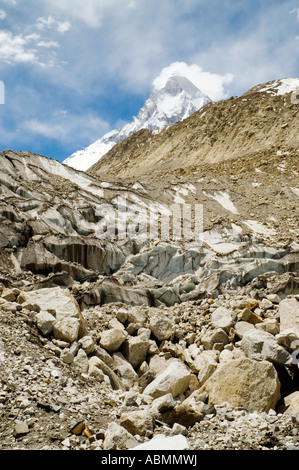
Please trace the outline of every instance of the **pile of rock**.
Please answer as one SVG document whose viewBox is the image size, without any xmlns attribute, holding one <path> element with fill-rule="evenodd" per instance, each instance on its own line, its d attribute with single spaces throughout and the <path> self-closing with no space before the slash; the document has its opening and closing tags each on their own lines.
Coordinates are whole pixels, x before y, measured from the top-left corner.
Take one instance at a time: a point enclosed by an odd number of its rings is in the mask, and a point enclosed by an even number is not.
<svg viewBox="0 0 299 470">
<path fill-rule="evenodd" d="M 87 309 L 82 314 L 77 302 L 67 289 L 56 287 L 27 292 L 16 289 L 1 288 L 0 307 L 2 311 L 29 318 L 35 327 L 43 347 L 83 379 L 110 388 L 121 400 L 118 416 L 105 430 L 101 439 L 95 441 L 95 432 L 89 434 L 94 448 L 117 449 L 134 447 L 165 430 L 169 437 L 180 436 L 182 449 L 187 447 L 182 435 L 186 436 L 194 426 L 219 419 L 219 409 L 224 406 L 229 410 L 238 410 L 244 414 L 260 413 L 269 414 L 278 412 L 299 421 L 298 360 L 299 338 L 299 299 L 297 295 L 289 296 L 282 300 L 276 295 L 265 295 L 258 299 L 248 293 L 249 289 L 195 302 L 188 302 L 168 308 L 131 307 L 126 305 L 118 304 Z"/>
</svg>

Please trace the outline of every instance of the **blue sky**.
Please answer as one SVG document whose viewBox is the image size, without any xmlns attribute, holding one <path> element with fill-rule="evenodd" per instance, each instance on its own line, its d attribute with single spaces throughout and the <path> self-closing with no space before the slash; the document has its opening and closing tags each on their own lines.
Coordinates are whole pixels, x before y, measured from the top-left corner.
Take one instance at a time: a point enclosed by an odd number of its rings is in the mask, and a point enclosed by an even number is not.
<svg viewBox="0 0 299 470">
<path fill-rule="evenodd" d="M 130 121 L 136 115 L 153 88 L 161 85 L 169 72 L 176 68 L 186 74 L 215 100 L 241 94 L 256 84 L 280 78 L 299 77 L 299 0 L 173 0 L 0 0 L 0 81 L 5 85 L 5 104 L 0 104 L 0 149 L 29 150 L 62 161 L 74 152 L 89 145 L 109 131 Z"/>
</svg>

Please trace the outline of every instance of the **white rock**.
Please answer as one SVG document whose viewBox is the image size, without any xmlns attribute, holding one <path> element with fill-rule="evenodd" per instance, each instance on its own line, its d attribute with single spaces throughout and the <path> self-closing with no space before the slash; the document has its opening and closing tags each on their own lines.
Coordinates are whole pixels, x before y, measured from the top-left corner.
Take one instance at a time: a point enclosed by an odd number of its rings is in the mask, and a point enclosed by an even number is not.
<svg viewBox="0 0 299 470">
<path fill-rule="evenodd" d="M 147 335 L 143 334 L 135 337 L 130 337 L 124 342 L 123 349 L 123 355 L 132 366 L 135 370 L 143 363 L 146 358 L 148 350 L 150 345 L 150 341 Z"/>
<path fill-rule="evenodd" d="M 173 320 L 169 319 L 166 315 L 162 315 L 160 312 L 159 314 L 155 314 L 151 316 L 150 321 L 150 328 L 153 334 L 157 339 L 159 341 L 167 340 L 171 338 L 171 337 L 174 333 L 175 329 L 175 325 Z"/>
<path fill-rule="evenodd" d="M 278 344 L 273 335 L 262 330 L 254 329 L 248 331 L 243 337 L 241 342 L 241 346 L 243 351 L 248 358 L 253 359 L 258 361 L 262 361 L 266 360 L 276 364 L 287 365 L 292 365 L 292 358 L 290 354 L 282 347 Z"/>
<path fill-rule="evenodd" d="M 103 332 L 102 332 L 100 340 L 100 346 L 107 350 L 109 352 L 116 352 L 124 342 L 127 338 L 127 333 L 123 330 L 118 328 L 116 329 L 110 329 Z"/>
<path fill-rule="evenodd" d="M 70 317 L 69 319 L 68 317 L 56 322 L 53 329 L 54 337 L 57 339 L 68 342 L 68 343 L 72 343 L 78 339 L 79 332 L 80 328 L 80 323 L 78 318 Z"/>
<path fill-rule="evenodd" d="M 92 356 L 88 361 L 88 373 L 95 377 L 95 376 L 101 381 L 102 381 L 101 376 L 102 378 L 102 375 L 97 373 L 98 372 L 94 369 L 97 368 L 103 373 L 105 377 L 104 378 L 106 381 L 106 376 L 109 378 L 111 385 L 114 389 L 124 390 L 125 389 L 125 385 L 118 377 L 113 371 L 103 360 L 96 356 Z M 111 357 L 111 362 L 113 361 Z"/>
<path fill-rule="evenodd" d="M 279 304 L 281 302 L 281 298 L 276 294 L 270 294 L 265 297 L 274 304 Z"/>
<path fill-rule="evenodd" d="M 182 435 L 177 435 L 172 437 L 168 437 L 162 434 L 159 434 L 149 441 L 145 443 L 138 445 L 130 450 L 173 450 L 177 451 L 182 450 L 189 450 L 189 445 L 187 439 Z"/>
<path fill-rule="evenodd" d="M 56 322 L 56 318 L 48 312 L 46 311 L 40 311 L 36 316 L 36 322 L 37 328 L 41 331 L 43 335 L 47 335 L 51 333 L 53 331 L 54 325 Z"/>
<path fill-rule="evenodd" d="M 147 319 L 147 317 L 145 313 L 138 309 L 134 307 L 131 307 L 128 311 L 128 316 L 127 318 L 129 323 L 138 323 L 145 324 Z"/>
<path fill-rule="evenodd" d="M 298 350 L 299 346 L 299 337 L 293 329 L 286 329 L 281 333 L 277 334 L 275 337 L 278 344 L 282 345 L 289 350 L 292 351 Z"/>
<path fill-rule="evenodd" d="M 171 393 L 164 395 L 153 400 L 152 405 L 152 410 L 156 413 L 161 413 L 169 410 L 174 408 L 176 406 L 176 402 L 173 397 Z"/>
<path fill-rule="evenodd" d="M 194 361 L 194 366 L 198 372 L 198 380 L 200 385 L 203 385 L 208 378 L 213 374 L 217 367 L 218 362 L 219 352 L 211 350 L 206 350 L 201 353 Z"/>
<path fill-rule="evenodd" d="M 238 321 L 235 325 L 234 327 L 236 335 L 240 338 L 242 339 L 244 335 L 246 332 L 255 328 L 254 325 L 246 321 Z"/>
<path fill-rule="evenodd" d="M 224 350 L 220 353 L 219 358 L 219 363 L 222 363 L 227 362 L 233 359 L 234 359 L 234 355 L 233 351 L 228 350 Z"/>
<path fill-rule="evenodd" d="M 89 369 L 89 363 L 88 358 L 86 352 L 82 349 L 81 348 L 78 352 L 78 353 L 74 360 L 74 365 L 79 369 L 81 373 L 87 374 Z"/>
<path fill-rule="evenodd" d="M 212 329 L 206 332 L 204 335 L 202 339 L 202 343 L 205 349 L 207 350 L 211 350 L 216 343 L 222 345 L 222 348 L 227 344 L 229 343 L 229 339 L 227 334 L 223 329 L 219 328 L 215 329 Z"/>
<path fill-rule="evenodd" d="M 185 392 L 189 385 L 191 377 L 191 372 L 188 371 L 184 364 L 178 361 L 175 361 L 170 364 L 165 371 L 161 373 L 147 386 L 143 392 L 145 396 L 146 395 L 152 396 L 153 398 L 157 398 L 163 395 L 170 393 L 175 397 Z"/>
<path fill-rule="evenodd" d="M 258 323 L 255 327 L 258 329 L 261 329 L 275 336 L 276 335 L 279 333 L 280 329 L 279 324 L 277 320 L 273 318 L 266 318 L 262 323 Z"/>
<path fill-rule="evenodd" d="M 120 423 L 127 431 L 133 435 L 137 435 L 136 434 L 144 436 L 149 432 L 153 432 L 154 426 L 154 413 L 149 409 L 139 409 L 139 410 L 123 413 L 120 418 Z"/>
<path fill-rule="evenodd" d="M 278 310 L 280 318 L 280 332 L 282 333 L 284 330 L 293 329 L 295 333 L 299 336 L 299 302 L 294 298 L 287 298 L 280 302 L 279 306 L 279 310 Z"/>
<path fill-rule="evenodd" d="M 86 354 L 89 354 L 93 352 L 95 348 L 95 345 L 93 340 L 91 336 L 84 336 L 79 340 L 79 344 L 81 344 L 81 347 L 85 350 Z"/>
<path fill-rule="evenodd" d="M 229 332 L 230 329 L 233 325 L 233 320 L 234 312 L 231 311 L 224 307 L 218 307 L 211 315 L 211 321 L 212 325 L 215 329 L 220 328 L 221 328 L 227 332 Z"/>
<path fill-rule="evenodd" d="M 120 378 L 128 387 L 132 387 L 138 380 L 138 376 L 133 367 L 125 358 L 120 352 L 113 354 L 112 359 L 113 357 L 113 362 L 112 367 L 114 371 Z"/>
<path fill-rule="evenodd" d="M 123 427 L 118 424 L 113 422 L 114 423 L 110 423 L 105 433 L 105 437 L 103 446 L 104 450 L 122 450 L 131 448 L 134 442 L 136 442 L 131 434 Z"/>
<path fill-rule="evenodd" d="M 61 352 L 60 359 L 67 364 L 72 364 L 74 360 L 74 356 L 67 347 L 66 349 L 65 349 Z"/>
<path fill-rule="evenodd" d="M 103 382 L 105 378 L 105 376 L 103 372 L 100 368 L 95 365 L 89 363 L 88 371 L 88 375 L 91 377 L 95 378 L 99 382 Z"/>
<path fill-rule="evenodd" d="M 53 288 L 45 288 L 34 291 L 26 292 L 21 293 L 18 299 L 20 303 L 28 302 L 32 304 L 36 304 L 39 305 L 40 309 L 45 311 L 50 308 L 56 311 L 56 319 L 59 321 L 67 317 L 71 317 L 78 318 L 82 319 L 82 315 L 79 306 L 77 302 L 67 289 L 63 289 L 59 287 L 55 287 Z"/>
</svg>

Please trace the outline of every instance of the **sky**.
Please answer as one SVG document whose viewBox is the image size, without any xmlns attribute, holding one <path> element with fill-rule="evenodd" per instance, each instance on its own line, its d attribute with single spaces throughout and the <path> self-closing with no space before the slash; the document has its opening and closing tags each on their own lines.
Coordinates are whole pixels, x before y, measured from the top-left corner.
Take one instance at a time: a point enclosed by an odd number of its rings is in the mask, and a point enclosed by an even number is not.
<svg viewBox="0 0 299 470">
<path fill-rule="evenodd" d="M 299 78 L 299 0 L 173 0 L 0 0 L 0 149 L 26 150 L 62 161 L 76 151 L 85 148 L 111 130 L 121 127 L 135 117 L 153 89 L 161 88 L 173 71 L 183 73 L 215 101 L 240 95 L 257 84 L 281 78 Z"/>
</svg>

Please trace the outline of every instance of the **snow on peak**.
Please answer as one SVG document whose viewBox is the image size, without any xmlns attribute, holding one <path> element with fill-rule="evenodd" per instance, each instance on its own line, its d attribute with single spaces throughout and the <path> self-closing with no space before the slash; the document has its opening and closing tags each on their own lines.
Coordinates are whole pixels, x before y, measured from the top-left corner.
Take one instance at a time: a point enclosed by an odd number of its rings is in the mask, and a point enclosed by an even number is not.
<svg viewBox="0 0 299 470">
<path fill-rule="evenodd" d="M 75 153 L 66 159 L 63 163 L 78 170 L 85 171 L 102 158 L 113 146 L 127 138 L 134 133 L 142 129 L 155 130 L 160 130 L 190 116 L 212 100 L 201 92 L 192 82 L 182 75 L 176 74 L 170 76 L 163 88 L 154 90 L 146 101 L 144 105 L 132 122 L 119 129 L 110 132 L 97 141 L 86 148 Z"/>
<path fill-rule="evenodd" d="M 257 87 L 257 91 L 261 92 L 265 92 L 270 94 L 273 95 L 282 95 L 290 93 L 295 91 L 299 89 L 299 78 L 287 78 L 285 79 L 281 79 L 269 82 L 264 85 Z"/>
</svg>

